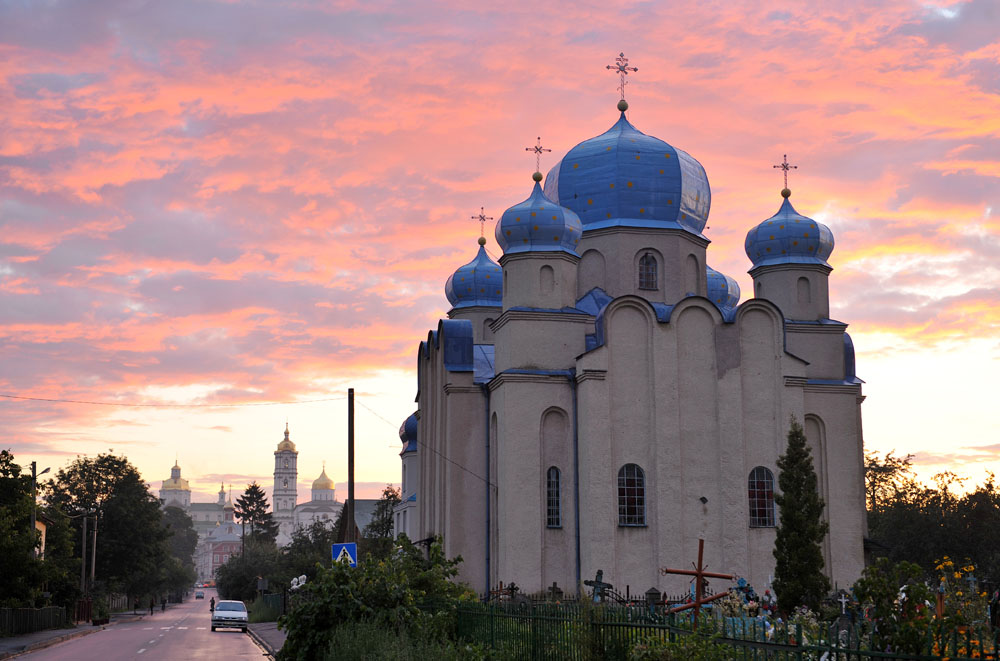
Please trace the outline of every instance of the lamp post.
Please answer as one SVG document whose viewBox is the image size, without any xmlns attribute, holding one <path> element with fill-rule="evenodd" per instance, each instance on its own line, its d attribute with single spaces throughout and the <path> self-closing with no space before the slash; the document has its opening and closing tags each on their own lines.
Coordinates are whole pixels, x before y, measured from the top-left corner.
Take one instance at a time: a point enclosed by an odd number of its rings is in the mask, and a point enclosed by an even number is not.
<svg viewBox="0 0 1000 661">
<path fill-rule="evenodd" d="M 36 528 L 36 512 L 37 490 L 37 478 L 42 475 L 47 474 L 50 470 L 49 466 L 39 473 L 36 473 L 37 465 L 35 461 L 31 461 L 32 479 L 32 499 L 31 522 L 31 534 L 34 535 Z M 33 545 L 31 553 L 33 557 L 37 557 L 37 553 L 36 546 Z"/>
</svg>

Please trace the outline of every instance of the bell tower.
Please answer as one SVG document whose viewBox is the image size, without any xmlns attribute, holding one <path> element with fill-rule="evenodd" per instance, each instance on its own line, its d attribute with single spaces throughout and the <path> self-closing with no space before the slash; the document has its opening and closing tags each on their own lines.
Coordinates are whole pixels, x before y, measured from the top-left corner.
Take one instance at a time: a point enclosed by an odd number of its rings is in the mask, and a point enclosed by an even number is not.
<svg viewBox="0 0 1000 661">
<path fill-rule="evenodd" d="M 283 440 L 278 444 L 275 453 L 274 483 L 272 500 L 273 518 L 279 525 L 278 544 L 283 544 L 289 542 L 294 526 L 294 510 L 297 500 L 296 484 L 297 480 L 297 451 L 294 444 L 290 439 L 290 434 L 287 422 Z"/>
</svg>

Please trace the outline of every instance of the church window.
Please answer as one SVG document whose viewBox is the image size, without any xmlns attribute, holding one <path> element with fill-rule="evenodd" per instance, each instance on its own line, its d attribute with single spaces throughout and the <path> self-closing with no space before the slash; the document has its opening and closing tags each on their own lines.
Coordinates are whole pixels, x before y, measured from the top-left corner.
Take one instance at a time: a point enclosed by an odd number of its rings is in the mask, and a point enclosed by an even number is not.
<svg viewBox="0 0 1000 661">
<path fill-rule="evenodd" d="M 546 492 L 547 496 L 546 521 L 547 528 L 561 528 L 560 476 L 560 472 L 557 467 L 553 466 L 548 469 L 547 474 Z"/>
<path fill-rule="evenodd" d="M 639 289 L 654 290 L 658 290 L 658 264 L 655 256 L 650 253 L 646 253 L 639 259 Z"/>
<path fill-rule="evenodd" d="M 645 483 L 644 472 L 637 464 L 626 464 L 618 471 L 618 504 L 619 526 L 646 526 L 645 496 Z"/>
<path fill-rule="evenodd" d="M 284 467 L 287 468 L 289 467 L 289 461 L 286 457 L 286 459 L 284 459 Z"/>
<path fill-rule="evenodd" d="M 283 487 L 286 488 L 288 487 L 288 482 L 287 478 L 283 480 Z"/>
<path fill-rule="evenodd" d="M 750 474 L 748 484 L 748 493 L 750 518 L 749 523 L 750 527 L 775 527 L 774 490 L 774 480 L 773 473 L 766 467 L 759 466 L 754 468 Z"/>
</svg>

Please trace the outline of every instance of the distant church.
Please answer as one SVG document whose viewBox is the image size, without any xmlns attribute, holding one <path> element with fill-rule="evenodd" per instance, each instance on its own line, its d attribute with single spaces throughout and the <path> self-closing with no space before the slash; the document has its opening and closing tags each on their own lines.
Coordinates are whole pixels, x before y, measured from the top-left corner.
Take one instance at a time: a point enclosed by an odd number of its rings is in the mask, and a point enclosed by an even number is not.
<svg viewBox="0 0 1000 661">
<path fill-rule="evenodd" d="M 862 573 L 865 526 L 861 391 L 847 324 L 830 318 L 828 280 L 834 240 L 830 229 L 793 209 L 786 183 L 777 212 L 748 231 L 745 245 L 755 292 L 741 303 L 738 283 L 708 265 L 706 229 L 712 194 L 704 167 L 689 154 L 639 130 L 627 119 L 624 98 L 617 121 L 604 133 L 574 146 L 544 177 L 536 171 L 530 196 L 503 213 L 494 232 L 503 254 L 497 265 L 486 253 L 484 238 L 474 259 L 454 272 L 444 287 L 451 309 L 420 345 L 417 356 L 417 411 L 401 426 L 403 501 L 396 509 L 396 529 L 413 539 L 442 534 L 448 556 L 462 555 L 461 578 L 482 592 L 502 581 L 536 592 L 555 582 L 570 593 L 599 570 L 617 587 L 642 592 L 652 586 L 671 594 L 687 590 L 686 579 L 660 576 L 659 567 L 689 565 L 703 537 L 706 563 L 713 571 L 737 573 L 761 591 L 773 581 L 777 460 L 784 450 L 791 416 L 804 425 L 831 529 L 823 544 L 827 575 L 840 585 L 849 585 Z"/>
</svg>

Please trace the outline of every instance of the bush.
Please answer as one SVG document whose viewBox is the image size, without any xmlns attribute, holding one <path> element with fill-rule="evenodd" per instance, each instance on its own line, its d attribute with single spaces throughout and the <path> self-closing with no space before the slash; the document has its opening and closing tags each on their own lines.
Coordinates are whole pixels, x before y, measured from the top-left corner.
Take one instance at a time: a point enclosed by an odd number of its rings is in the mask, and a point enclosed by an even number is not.
<svg viewBox="0 0 1000 661">
<path fill-rule="evenodd" d="M 656 637 L 652 637 L 636 645 L 632 650 L 629 657 L 630 661 L 729 661 L 736 656 L 736 649 L 728 644 L 718 642 L 715 637 L 708 637 L 695 633 L 685 635 L 681 635 L 674 641 L 666 641 Z"/>
<path fill-rule="evenodd" d="M 395 632 L 369 621 L 343 623 L 330 634 L 331 641 L 325 658 L 329 660 L 350 659 L 361 661 L 423 661 L 432 659 L 436 661 L 476 661 L 491 658 L 484 650 L 477 646 L 436 639 L 411 633 L 405 628 Z"/>
<path fill-rule="evenodd" d="M 440 539 L 433 541 L 426 554 L 402 535 L 396 550 L 385 559 L 375 561 L 369 558 L 354 568 L 341 563 L 319 570 L 315 580 L 306 584 L 291 611 L 279 619 L 278 624 L 288 635 L 280 654 L 280 659 L 312 660 L 322 655 L 330 647 L 334 630 L 346 623 L 369 622 L 378 626 L 385 632 L 406 632 L 421 639 L 442 641 L 452 633 L 454 626 L 454 610 L 460 598 L 473 598 L 471 591 L 452 582 L 462 558 L 447 559 L 444 555 Z"/>
<path fill-rule="evenodd" d="M 259 595 L 252 603 L 248 605 L 249 617 L 249 622 L 253 623 L 268 622 L 276 622 L 281 614 L 279 609 L 272 607 Z"/>
</svg>

